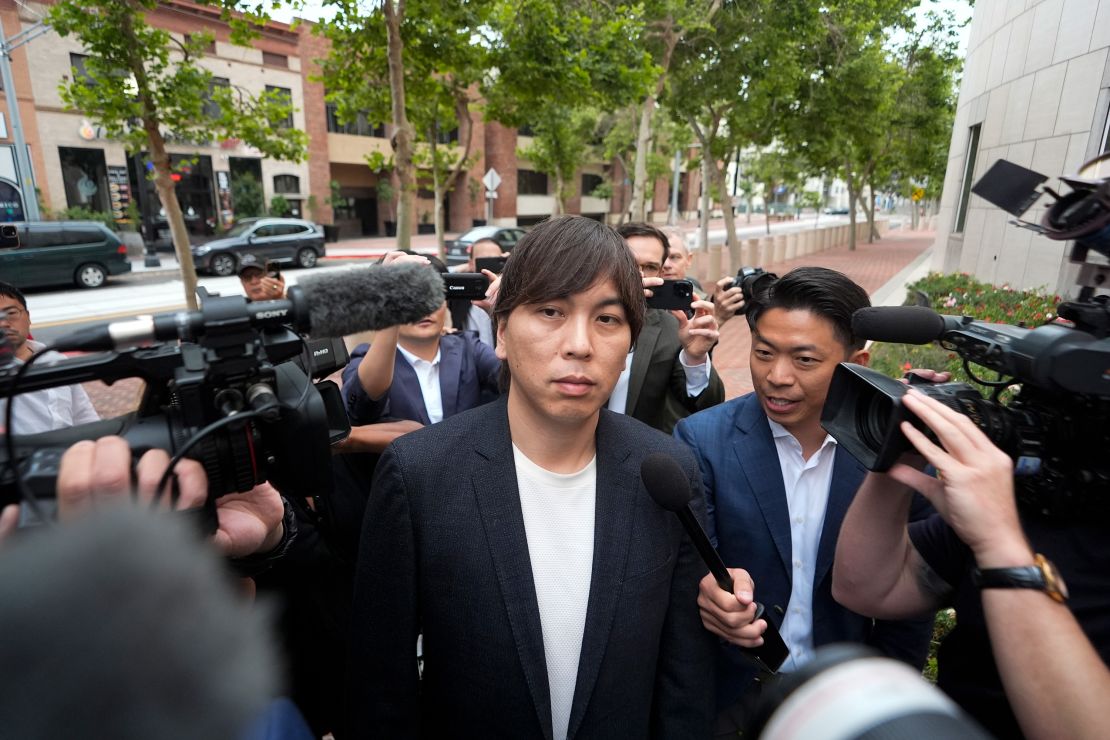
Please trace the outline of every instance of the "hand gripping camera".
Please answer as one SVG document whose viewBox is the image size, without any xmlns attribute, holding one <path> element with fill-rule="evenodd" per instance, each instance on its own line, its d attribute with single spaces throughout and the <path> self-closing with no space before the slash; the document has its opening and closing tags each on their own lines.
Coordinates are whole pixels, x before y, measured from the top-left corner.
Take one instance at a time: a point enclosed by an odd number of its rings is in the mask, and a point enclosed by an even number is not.
<svg viewBox="0 0 1110 740">
<path fill-rule="evenodd" d="M 942 316 L 924 307 L 863 308 L 853 316 L 853 333 L 867 339 L 920 344 L 935 340 L 961 357 L 969 377 L 991 392 L 987 399 L 970 383 L 921 384 L 918 389 L 972 419 L 993 442 L 1015 459 L 1015 484 L 1020 503 L 1050 516 L 1085 517 L 1110 515 L 1110 330 L 1110 301 L 1094 292 L 1110 278 L 1110 267 L 1085 262 L 1090 249 L 1110 258 L 1110 157 L 1109 153 L 1086 164 L 1075 177 L 1061 179 L 1073 189 L 1064 196 L 1044 188 L 1054 201 L 1039 226 L 1019 218 L 1042 194 L 1036 189 L 1047 177 L 1002 160 L 995 164 L 971 190 L 1017 217 L 1016 224 L 1057 240 L 1075 240 L 1069 259 L 1080 264 L 1078 300 L 1059 304 L 1057 321 L 1033 329 L 976 321 L 968 317 Z M 870 470 L 885 471 L 911 446 L 898 429 L 904 419 L 931 434 L 900 402 L 907 386 L 878 372 L 844 362 L 836 369 L 822 416 L 823 427 Z M 972 363 L 999 373 L 998 381 L 982 380 L 971 371 Z M 1007 406 L 999 402 L 1001 392 L 1015 385 L 1020 390 Z"/>
</svg>

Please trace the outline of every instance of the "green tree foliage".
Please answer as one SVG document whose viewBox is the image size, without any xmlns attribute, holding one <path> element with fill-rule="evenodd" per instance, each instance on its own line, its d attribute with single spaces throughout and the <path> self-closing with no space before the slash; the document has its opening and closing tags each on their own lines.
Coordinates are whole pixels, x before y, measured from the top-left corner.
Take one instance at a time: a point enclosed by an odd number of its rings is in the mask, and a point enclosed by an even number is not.
<svg viewBox="0 0 1110 740">
<path fill-rule="evenodd" d="M 232 202 L 237 218 L 261 216 L 264 212 L 264 193 L 261 185 L 251 172 L 243 172 L 232 178 L 230 188 Z"/>
<path fill-rule="evenodd" d="M 307 139 L 303 132 L 283 125 L 292 111 L 287 98 L 270 92 L 255 96 L 237 88 L 213 86 L 212 74 L 196 63 L 212 37 L 204 33 L 193 34 L 181 42 L 167 31 L 147 24 L 145 16 L 157 8 L 158 0 L 59 0 L 47 10 L 47 22 L 61 37 L 74 37 L 88 53 L 85 63 L 87 78 L 75 73 L 70 81 L 61 83 L 60 92 L 67 107 L 79 110 L 105 129 L 109 137 L 122 141 L 129 151 L 147 151 L 154 166 L 154 183 L 167 217 L 183 278 L 188 306 L 196 308 L 196 281 L 185 223 L 174 187 L 167 142 L 205 142 L 215 138 L 238 138 L 261 151 L 265 156 L 288 160 L 304 159 Z M 250 3 L 237 0 L 212 0 L 231 27 L 233 43 L 248 44 L 257 25 L 265 20 Z"/>
<path fill-rule="evenodd" d="M 432 0 L 389 0 L 371 5 L 353 0 L 328 0 L 338 11 L 332 20 L 316 27 L 331 42 L 332 52 L 322 63 L 322 76 L 340 120 L 352 121 L 363 115 L 372 123 L 392 123 L 393 159 L 387 163 L 371 162 L 372 168 L 395 171 L 399 182 L 397 215 L 399 248 L 409 247 L 416 192 L 421 178 L 430 179 L 436 202 L 435 221 L 441 256 L 444 248 L 443 204 L 447 194 L 462 180 L 474 161 L 471 110 L 477 99 L 478 83 L 489 70 L 488 44 L 479 42 L 480 34 L 487 33 L 494 0 L 478 0 L 462 3 L 445 3 Z M 439 139 L 456 131 L 455 141 L 447 144 Z"/>
<path fill-rule="evenodd" d="M 491 25 L 491 63 L 497 74 L 491 75 L 483 89 L 488 101 L 487 116 L 511 126 L 529 125 L 535 133 L 532 150 L 525 153 L 539 170 L 555 178 L 559 213 L 564 211 L 566 199 L 571 196 L 575 173 L 591 149 L 601 144 L 597 112 L 621 108 L 640 98 L 655 71 L 649 56 L 638 43 L 643 31 L 642 6 L 611 5 L 597 0 L 523 0 L 498 4 Z"/>
</svg>

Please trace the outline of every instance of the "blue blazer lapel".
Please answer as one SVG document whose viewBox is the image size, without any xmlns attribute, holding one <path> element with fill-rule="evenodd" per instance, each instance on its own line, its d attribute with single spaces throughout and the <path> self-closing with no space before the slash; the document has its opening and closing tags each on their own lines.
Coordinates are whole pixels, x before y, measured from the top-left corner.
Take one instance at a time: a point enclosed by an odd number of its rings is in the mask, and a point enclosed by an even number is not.
<svg viewBox="0 0 1110 740">
<path fill-rule="evenodd" d="M 602 410 L 597 429 L 597 465 L 594 550 L 589 599 L 575 690 L 567 736 L 574 737 L 583 719 L 596 683 L 615 616 L 627 560 L 635 500 L 640 480 L 639 469 L 629 461 L 631 450 L 612 427 L 608 411 Z"/>
<path fill-rule="evenodd" d="M 445 419 L 458 412 L 458 393 L 460 386 L 465 379 L 461 377 L 462 357 L 461 343 L 456 341 L 440 341 L 440 357 L 439 378 L 443 415 Z"/>
<path fill-rule="evenodd" d="M 740 406 L 735 417 L 735 424 L 740 433 L 736 435 L 733 447 L 738 464 L 760 509 L 777 551 L 788 579 L 792 577 L 792 551 L 789 512 L 777 450 L 765 415 L 756 396 L 752 395 Z"/>
<path fill-rule="evenodd" d="M 815 589 L 829 573 L 835 552 L 840 527 L 847 510 L 867 471 L 862 464 L 841 447 L 836 446 L 834 464 L 823 527 L 819 544 L 814 580 Z"/>
<path fill-rule="evenodd" d="M 650 310 L 645 315 L 645 322 L 637 339 L 635 350 L 630 368 L 626 402 L 624 413 L 630 416 L 634 412 L 638 398 L 642 389 L 660 336 L 661 329 L 657 321 Z"/>
<path fill-rule="evenodd" d="M 393 381 L 389 394 L 391 407 L 388 415 L 393 417 L 420 421 L 423 425 L 429 425 L 430 421 L 424 403 L 419 381 L 415 371 L 398 349 L 395 354 L 395 364 Z"/>
<path fill-rule="evenodd" d="M 505 403 L 502 399 L 498 424 L 475 430 L 477 459 L 471 473 L 472 487 L 477 500 L 480 517 L 508 615 L 522 668 L 545 738 L 552 740 L 550 693 L 539 611 L 518 489 Z"/>
</svg>

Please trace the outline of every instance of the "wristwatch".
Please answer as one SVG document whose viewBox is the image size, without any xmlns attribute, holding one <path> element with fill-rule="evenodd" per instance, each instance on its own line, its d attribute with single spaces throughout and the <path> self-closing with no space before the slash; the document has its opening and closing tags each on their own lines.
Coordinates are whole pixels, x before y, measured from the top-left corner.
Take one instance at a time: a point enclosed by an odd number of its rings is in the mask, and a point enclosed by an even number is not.
<svg viewBox="0 0 1110 740">
<path fill-rule="evenodd" d="M 977 568 L 973 569 L 971 574 L 973 585 L 981 589 L 990 588 L 1025 588 L 1043 591 L 1057 602 L 1064 603 L 1068 596 L 1068 591 L 1065 582 L 1054 564 L 1041 554 L 1036 554 L 1033 566 L 987 569 L 981 570 Z"/>
</svg>

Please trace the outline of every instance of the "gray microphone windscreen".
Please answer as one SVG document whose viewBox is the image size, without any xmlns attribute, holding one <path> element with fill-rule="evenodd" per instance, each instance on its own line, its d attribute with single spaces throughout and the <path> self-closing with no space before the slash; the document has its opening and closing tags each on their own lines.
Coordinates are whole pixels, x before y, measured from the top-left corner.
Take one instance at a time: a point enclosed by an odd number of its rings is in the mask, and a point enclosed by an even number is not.
<svg viewBox="0 0 1110 740">
<path fill-rule="evenodd" d="M 897 306 L 895 307 L 875 307 L 861 308 L 854 312 L 851 324 L 853 334 L 859 338 L 885 342 L 916 344 L 925 344 L 941 337 L 946 327 L 944 317 L 927 307 L 913 306 Z"/>
<path fill-rule="evenodd" d="M 641 464 L 641 479 L 650 496 L 660 507 L 670 511 L 678 511 L 686 507 L 692 497 L 689 478 L 675 459 L 665 453 L 652 453 L 645 458 Z"/>
<path fill-rule="evenodd" d="M 316 337 L 337 337 L 414 322 L 437 310 L 445 300 L 441 274 L 426 265 L 413 263 L 400 263 L 310 276 L 298 281 L 310 308 L 311 334 Z"/>
</svg>

